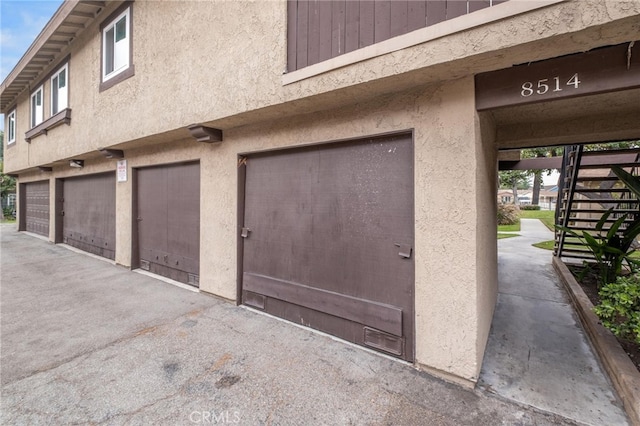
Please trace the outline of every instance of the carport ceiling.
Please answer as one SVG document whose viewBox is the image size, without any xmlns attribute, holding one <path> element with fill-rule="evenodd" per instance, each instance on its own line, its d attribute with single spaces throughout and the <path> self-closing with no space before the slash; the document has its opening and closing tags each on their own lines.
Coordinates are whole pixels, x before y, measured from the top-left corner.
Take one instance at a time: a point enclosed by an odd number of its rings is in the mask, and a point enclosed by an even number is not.
<svg viewBox="0 0 640 426">
<path fill-rule="evenodd" d="M 595 95 L 495 109 L 486 113 L 492 116 L 496 127 L 496 144 L 498 149 L 514 149 L 534 147 L 640 139 L 640 89 L 611 92 Z"/>
</svg>

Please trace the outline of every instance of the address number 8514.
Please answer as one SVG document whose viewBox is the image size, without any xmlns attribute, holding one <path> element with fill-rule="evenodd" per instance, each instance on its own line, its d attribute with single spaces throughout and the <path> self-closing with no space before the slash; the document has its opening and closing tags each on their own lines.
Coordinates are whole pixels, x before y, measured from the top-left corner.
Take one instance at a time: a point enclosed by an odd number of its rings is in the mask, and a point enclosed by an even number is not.
<svg viewBox="0 0 640 426">
<path fill-rule="evenodd" d="M 577 72 L 570 79 L 565 82 L 558 76 L 538 80 L 536 85 L 535 83 L 528 81 L 523 83 L 521 87 L 521 97 L 529 97 L 535 95 L 543 95 L 549 92 L 559 92 L 564 90 L 565 88 L 570 87 L 578 89 L 581 82 Z"/>
</svg>

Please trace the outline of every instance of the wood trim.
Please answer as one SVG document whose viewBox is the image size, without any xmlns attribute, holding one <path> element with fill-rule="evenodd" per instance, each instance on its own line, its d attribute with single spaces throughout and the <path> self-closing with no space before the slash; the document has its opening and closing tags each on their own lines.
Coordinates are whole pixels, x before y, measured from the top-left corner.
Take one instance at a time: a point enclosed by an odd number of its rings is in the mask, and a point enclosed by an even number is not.
<svg viewBox="0 0 640 426">
<path fill-rule="evenodd" d="M 69 64 L 70 62 L 71 54 L 67 54 L 63 59 L 59 61 L 54 68 L 53 68 L 33 86 L 37 88 L 41 86 L 45 86 L 47 82 L 51 83 L 50 82 L 51 77 L 64 66 L 65 63 Z M 68 74 L 67 78 L 67 82 L 70 83 L 70 71 L 68 67 L 67 72 Z M 44 96 L 44 88 L 43 90 L 43 98 Z M 34 93 L 31 90 L 30 94 Z M 51 91 L 51 86 L 50 89 Z"/>
<path fill-rule="evenodd" d="M 43 134 L 47 134 L 48 131 L 55 127 L 64 123 L 65 124 L 70 125 L 71 119 L 71 108 L 65 108 L 65 109 L 56 114 L 25 133 L 25 138 L 26 142 L 30 143 L 32 139 Z"/>
<path fill-rule="evenodd" d="M 253 273 L 243 273 L 243 289 L 249 291 L 329 314 L 371 327 L 397 336 L 402 337 L 402 309 L 393 306 L 308 286 Z"/>
<path fill-rule="evenodd" d="M 344 67 L 415 46 L 440 38 L 514 16 L 550 6 L 568 0 L 539 0 L 537 1 L 516 1 L 494 2 L 492 7 L 486 7 L 480 10 L 453 19 L 440 22 L 429 22 L 426 27 L 370 45 L 361 45 L 359 49 L 337 56 L 297 70 L 289 69 L 287 73 L 282 76 L 282 86 L 287 85 L 338 69 Z M 426 12 L 428 17 L 435 12 L 431 9 L 438 6 L 439 1 L 428 1 L 426 7 L 430 9 Z M 361 14 L 361 24 L 364 18 Z"/>
<path fill-rule="evenodd" d="M 102 92 L 135 75 L 135 69 L 134 65 L 130 64 L 129 68 L 106 81 L 100 83 L 99 88 L 99 92 Z M 101 66 L 101 76 L 102 74 L 102 64 Z M 102 63 L 102 58 L 101 61 Z"/>
<path fill-rule="evenodd" d="M 640 40 L 610 46 L 597 48 L 586 52 L 563 56 L 475 75 L 476 110 L 481 111 L 510 106 L 530 104 L 554 100 L 572 98 L 640 87 Z"/>
<path fill-rule="evenodd" d="M 135 68 L 133 62 L 133 38 L 134 34 L 133 15 L 133 8 L 134 0 L 127 0 L 106 18 L 101 22 L 99 27 L 100 35 L 100 77 L 99 92 L 106 90 L 135 75 Z M 104 51 L 103 31 L 106 26 L 113 21 L 116 17 L 127 9 L 129 7 L 129 67 L 125 70 L 106 81 L 103 81 Z"/>
</svg>

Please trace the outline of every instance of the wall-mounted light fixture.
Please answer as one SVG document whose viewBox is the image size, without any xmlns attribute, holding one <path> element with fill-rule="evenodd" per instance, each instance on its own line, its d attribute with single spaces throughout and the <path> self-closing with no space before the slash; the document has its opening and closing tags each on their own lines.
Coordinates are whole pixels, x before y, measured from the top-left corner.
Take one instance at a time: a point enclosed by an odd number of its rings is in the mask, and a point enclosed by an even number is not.
<svg viewBox="0 0 640 426">
<path fill-rule="evenodd" d="M 121 150 L 110 149 L 104 148 L 99 148 L 98 150 L 105 158 L 110 159 L 123 159 L 124 157 L 124 152 Z"/>
<path fill-rule="evenodd" d="M 42 172 L 50 172 L 52 171 L 52 167 L 40 166 L 38 166 L 38 169 Z"/>
<path fill-rule="evenodd" d="M 84 160 L 81 160 L 73 159 L 69 161 L 69 166 L 75 168 L 83 168 L 84 166 Z"/>
<path fill-rule="evenodd" d="M 223 135 L 222 130 L 214 128 L 204 126 L 200 124 L 193 124 L 187 127 L 192 137 L 194 137 L 199 142 L 218 143 L 223 141 Z"/>
</svg>

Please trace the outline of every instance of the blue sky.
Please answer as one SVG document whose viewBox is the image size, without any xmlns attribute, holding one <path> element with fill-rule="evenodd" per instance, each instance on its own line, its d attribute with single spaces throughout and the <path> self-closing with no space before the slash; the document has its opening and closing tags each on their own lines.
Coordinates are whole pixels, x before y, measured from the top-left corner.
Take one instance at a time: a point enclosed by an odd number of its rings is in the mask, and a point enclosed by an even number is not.
<svg viewBox="0 0 640 426">
<path fill-rule="evenodd" d="M 0 0 L 0 82 L 5 79 L 58 8 L 63 0 Z M 0 130 L 4 130 L 4 116 L 0 114 Z"/>
<path fill-rule="evenodd" d="M 61 0 L 17 0 L 0 0 L 0 80 L 4 80 L 55 12 L 62 2 Z"/>
</svg>

